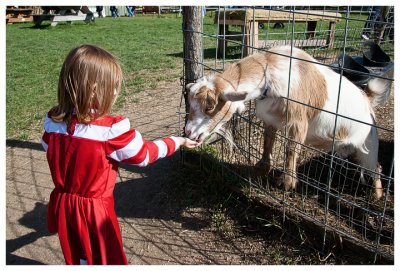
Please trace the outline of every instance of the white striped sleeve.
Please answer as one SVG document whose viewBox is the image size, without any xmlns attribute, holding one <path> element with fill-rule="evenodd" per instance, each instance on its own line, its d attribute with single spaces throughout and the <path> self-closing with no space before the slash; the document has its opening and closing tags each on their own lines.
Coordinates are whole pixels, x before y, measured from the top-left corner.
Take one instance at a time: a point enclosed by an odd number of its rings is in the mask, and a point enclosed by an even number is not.
<svg viewBox="0 0 400 271">
<path fill-rule="evenodd" d="M 126 145 L 120 148 L 115 149 L 112 153 L 109 154 L 109 157 L 113 158 L 115 160 L 120 162 L 124 160 L 128 159 L 137 155 L 143 146 L 143 139 L 141 134 L 137 131 L 136 130 L 132 139 L 132 137 L 121 139 L 122 144 L 124 139 L 126 143 Z M 127 140 L 128 138 L 129 142 Z"/>
</svg>

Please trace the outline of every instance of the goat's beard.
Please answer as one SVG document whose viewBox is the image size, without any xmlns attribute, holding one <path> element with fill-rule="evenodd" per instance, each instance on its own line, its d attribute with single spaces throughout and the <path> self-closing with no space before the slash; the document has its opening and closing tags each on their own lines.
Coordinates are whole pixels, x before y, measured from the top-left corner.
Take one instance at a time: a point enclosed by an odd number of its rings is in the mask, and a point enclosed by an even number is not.
<svg viewBox="0 0 400 271">
<path fill-rule="evenodd" d="M 204 141 L 203 144 L 208 144 L 214 142 L 216 139 L 216 135 L 218 135 L 225 139 L 225 140 L 228 144 L 230 150 L 234 149 L 232 148 L 237 148 L 236 144 L 234 143 L 232 134 L 231 130 L 226 127 L 222 127 L 216 131 L 212 132 Z"/>
</svg>

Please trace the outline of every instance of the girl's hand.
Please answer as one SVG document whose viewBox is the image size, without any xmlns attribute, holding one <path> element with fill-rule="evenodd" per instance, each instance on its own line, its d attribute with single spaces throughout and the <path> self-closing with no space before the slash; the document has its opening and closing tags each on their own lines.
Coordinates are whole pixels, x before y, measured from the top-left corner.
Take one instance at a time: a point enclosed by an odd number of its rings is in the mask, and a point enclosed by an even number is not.
<svg viewBox="0 0 400 271">
<path fill-rule="evenodd" d="M 191 149 L 192 148 L 199 147 L 197 146 L 201 145 L 201 143 L 194 141 L 188 138 L 180 137 L 178 137 L 179 141 L 181 146 Z"/>
</svg>

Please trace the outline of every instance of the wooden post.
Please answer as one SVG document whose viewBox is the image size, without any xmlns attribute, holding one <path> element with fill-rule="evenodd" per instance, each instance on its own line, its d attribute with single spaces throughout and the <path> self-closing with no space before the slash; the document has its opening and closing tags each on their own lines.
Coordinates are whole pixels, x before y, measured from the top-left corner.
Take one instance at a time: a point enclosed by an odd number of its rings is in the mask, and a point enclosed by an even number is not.
<svg viewBox="0 0 400 271">
<path fill-rule="evenodd" d="M 218 49 L 217 56 L 220 58 L 226 57 L 224 55 L 224 53 L 227 47 L 228 41 L 227 43 L 227 38 L 223 35 L 228 35 L 229 31 L 229 26 L 228 24 L 224 24 L 220 22 L 218 29 L 218 38 L 219 36 L 218 43 Z M 225 40 L 223 39 L 221 38 L 225 38 Z"/>
<path fill-rule="evenodd" d="M 243 57 L 253 54 L 254 51 L 255 53 L 255 49 L 251 48 L 253 47 L 258 48 L 259 46 L 258 34 L 259 32 L 259 22 L 255 20 L 253 22 L 253 18 L 251 18 L 246 21 L 246 31 L 245 35 L 246 47 L 244 48 Z M 247 47 L 249 46 L 253 46 L 251 47 Z"/>
<path fill-rule="evenodd" d="M 327 38 L 327 44 L 329 49 L 332 49 L 334 46 L 334 42 L 336 27 L 336 21 L 331 21 L 329 24 L 329 34 Z"/>
<path fill-rule="evenodd" d="M 184 94 L 186 109 L 186 111 L 188 114 L 189 110 L 188 96 L 185 87 L 189 83 L 193 83 L 199 78 L 203 76 L 203 55 L 202 32 L 202 6 L 183 6 L 183 22 L 184 54 Z M 184 122 L 186 123 L 187 119 L 187 114 Z"/>
</svg>

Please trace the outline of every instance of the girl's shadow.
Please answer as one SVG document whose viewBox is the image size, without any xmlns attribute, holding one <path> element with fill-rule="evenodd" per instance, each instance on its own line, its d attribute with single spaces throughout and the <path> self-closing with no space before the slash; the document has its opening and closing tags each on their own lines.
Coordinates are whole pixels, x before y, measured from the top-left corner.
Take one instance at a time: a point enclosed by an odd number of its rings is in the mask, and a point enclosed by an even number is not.
<svg viewBox="0 0 400 271">
<path fill-rule="evenodd" d="M 31 265 L 42 265 L 43 263 L 38 261 L 11 254 L 15 251 L 25 246 L 34 242 L 40 238 L 45 236 L 49 236 L 46 225 L 46 221 L 47 205 L 46 205 L 37 201 L 34 208 L 32 211 L 28 212 L 20 219 L 18 221 L 21 225 L 34 230 L 34 231 L 10 240 L 6 240 L 6 264 Z"/>
</svg>

